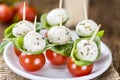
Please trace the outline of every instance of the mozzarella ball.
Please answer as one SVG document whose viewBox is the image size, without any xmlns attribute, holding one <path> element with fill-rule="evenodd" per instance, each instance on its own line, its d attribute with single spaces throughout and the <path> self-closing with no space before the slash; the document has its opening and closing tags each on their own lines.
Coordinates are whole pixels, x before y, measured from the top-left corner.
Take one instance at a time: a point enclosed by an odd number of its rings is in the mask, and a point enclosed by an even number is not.
<svg viewBox="0 0 120 80">
<path fill-rule="evenodd" d="M 82 40 L 80 41 L 79 41 L 77 45 L 77 49 L 78 57 L 83 60 L 91 61 L 95 61 L 98 55 L 98 48 L 95 42 L 93 41 L 86 40 Z"/>
<path fill-rule="evenodd" d="M 34 27 L 33 23 L 32 23 L 28 21 L 21 21 L 17 23 L 14 27 L 12 31 L 14 36 L 17 37 L 22 36 L 26 34 L 34 29 Z"/>
<path fill-rule="evenodd" d="M 24 44 L 23 44 L 25 49 L 29 52 L 35 52 L 42 50 L 45 48 L 46 44 L 45 38 L 40 34 L 32 31 L 32 32 L 27 33 L 24 38 Z M 31 54 L 33 53 L 29 53 Z"/>
<path fill-rule="evenodd" d="M 76 33 L 80 36 L 91 36 L 94 32 L 98 26 L 94 21 L 89 19 L 90 20 L 84 20 L 77 24 L 76 29 Z"/>
<path fill-rule="evenodd" d="M 51 43 L 55 43 L 60 45 L 64 45 L 65 44 L 69 41 L 71 37 L 70 30 L 64 26 L 59 27 L 61 26 L 55 26 L 51 28 L 48 32 L 48 38 Z"/>
<path fill-rule="evenodd" d="M 55 9 L 54 9 L 48 13 L 47 18 L 47 20 L 48 24 L 52 26 L 56 26 L 56 25 L 60 24 L 61 20 L 61 15 L 62 17 L 62 23 L 66 22 L 69 18 L 67 11 L 65 9 L 61 9 L 57 8 Z"/>
</svg>

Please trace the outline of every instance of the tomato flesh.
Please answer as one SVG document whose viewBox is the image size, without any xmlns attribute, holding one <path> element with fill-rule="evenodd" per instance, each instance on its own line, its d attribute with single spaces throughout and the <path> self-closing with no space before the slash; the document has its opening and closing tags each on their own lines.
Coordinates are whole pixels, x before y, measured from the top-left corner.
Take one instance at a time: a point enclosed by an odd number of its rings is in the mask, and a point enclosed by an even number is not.
<svg viewBox="0 0 120 80">
<path fill-rule="evenodd" d="M 73 58 L 69 58 L 67 64 L 68 71 L 74 76 L 83 76 L 87 75 L 91 73 L 93 68 L 93 64 L 86 66 L 79 66 L 74 63 L 72 59 Z"/>
<path fill-rule="evenodd" d="M 57 65 L 61 65 L 66 63 L 67 59 L 67 57 L 60 54 L 56 53 L 51 50 L 46 50 L 46 56 L 47 58 L 52 64 Z"/>
<path fill-rule="evenodd" d="M 34 55 L 29 55 L 22 53 L 21 53 L 19 57 L 19 61 L 22 67 L 27 71 L 31 71 L 31 72 L 40 70 L 44 65 L 45 63 L 45 58 L 44 54 Z"/>
<path fill-rule="evenodd" d="M 14 47 L 14 51 L 17 56 L 19 56 L 21 53 L 20 49 L 19 51 L 16 47 Z"/>
</svg>

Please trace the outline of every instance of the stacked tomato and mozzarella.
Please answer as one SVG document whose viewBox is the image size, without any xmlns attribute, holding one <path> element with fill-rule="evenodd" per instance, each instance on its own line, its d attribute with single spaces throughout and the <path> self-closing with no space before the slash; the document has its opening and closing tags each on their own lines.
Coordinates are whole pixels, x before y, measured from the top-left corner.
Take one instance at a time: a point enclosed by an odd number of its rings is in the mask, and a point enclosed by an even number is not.
<svg viewBox="0 0 120 80">
<path fill-rule="evenodd" d="M 64 55 L 60 55 L 62 54 L 60 49 L 56 51 L 55 51 L 56 48 L 57 47 L 52 45 L 56 45 L 60 47 L 61 47 L 65 45 L 69 42 L 71 38 L 70 31 L 67 27 L 64 26 L 59 26 L 61 22 L 62 25 L 64 25 L 66 23 L 69 18 L 69 16 L 66 10 L 62 8 L 60 9 L 61 8 L 56 8 L 52 10 L 45 16 L 46 22 L 49 26 L 48 29 L 49 27 L 49 29 L 47 33 L 47 37 L 49 44 L 50 45 L 51 45 L 50 48 L 49 47 L 46 51 L 46 56 L 49 61 L 53 64 L 58 65 L 65 64 L 67 59 L 68 58 Z M 49 49 L 52 47 L 51 46 L 53 46 L 55 49 L 53 50 Z M 64 49 L 62 52 L 64 53 Z M 45 26 L 47 25 L 44 25 L 44 22 L 43 25 Z M 41 21 L 42 23 L 42 18 Z"/>
<path fill-rule="evenodd" d="M 81 37 L 75 41 L 74 44 L 73 51 L 71 52 L 72 58 L 69 59 L 68 62 L 67 66 L 70 73 L 75 76 L 82 76 L 90 74 L 93 68 L 93 66 L 94 60 L 95 62 L 99 54 L 98 44 L 93 40 L 90 40 L 90 39 L 97 28 L 98 26 L 93 20 L 87 19 L 89 20 L 84 20 L 78 23 L 76 27 L 76 33 Z"/>
<path fill-rule="evenodd" d="M 16 24 L 15 25 L 12 30 L 13 35 L 17 38 L 15 40 L 15 44 L 16 48 L 15 46 L 14 50 L 17 55 L 18 57 L 19 55 L 19 61 L 21 65 L 25 70 L 30 71 L 35 71 L 39 70 L 44 66 L 45 62 L 45 57 L 43 53 L 44 50 L 46 46 L 46 41 L 44 37 L 40 34 L 34 31 L 34 26 L 32 22 L 26 21 L 21 21 Z M 18 42 L 20 41 L 16 42 L 16 40 L 21 38 L 22 37 L 23 37 L 23 41 L 22 39 L 21 43 Z M 19 48 L 17 44 L 23 44 L 22 45 L 23 48 Z"/>
</svg>

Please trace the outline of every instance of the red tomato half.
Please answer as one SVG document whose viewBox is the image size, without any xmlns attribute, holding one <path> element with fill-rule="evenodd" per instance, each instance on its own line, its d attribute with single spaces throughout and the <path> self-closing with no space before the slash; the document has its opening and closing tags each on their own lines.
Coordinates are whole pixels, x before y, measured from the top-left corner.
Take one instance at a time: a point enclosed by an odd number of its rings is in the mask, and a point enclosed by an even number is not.
<svg viewBox="0 0 120 80">
<path fill-rule="evenodd" d="M 69 72 L 74 76 L 82 76 L 90 74 L 93 68 L 93 64 L 86 66 L 79 66 L 74 63 L 72 59 L 73 58 L 69 58 L 68 60 L 67 67 Z"/>
<path fill-rule="evenodd" d="M 34 55 L 29 55 L 22 53 L 21 53 L 19 57 L 19 61 L 21 65 L 24 69 L 28 71 L 33 71 L 31 72 L 39 70 L 44 66 L 45 62 L 45 58 L 44 54 Z"/>
<path fill-rule="evenodd" d="M 61 65 L 66 63 L 67 57 L 54 52 L 51 50 L 46 50 L 46 56 L 49 61 L 53 64 L 57 65 Z"/>
<path fill-rule="evenodd" d="M 20 49 L 19 51 L 16 47 L 14 47 L 14 51 L 17 56 L 19 56 L 21 53 Z"/>
</svg>

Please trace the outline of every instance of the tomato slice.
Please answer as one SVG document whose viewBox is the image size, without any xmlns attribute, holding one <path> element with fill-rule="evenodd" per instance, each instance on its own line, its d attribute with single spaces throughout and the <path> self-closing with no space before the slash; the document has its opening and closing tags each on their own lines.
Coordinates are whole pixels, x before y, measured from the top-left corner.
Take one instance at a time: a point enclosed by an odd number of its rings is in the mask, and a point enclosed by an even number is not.
<svg viewBox="0 0 120 80">
<path fill-rule="evenodd" d="M 16 47 L 14 47 L 14 51 L 17 56 L 19 56 L 21 53 L 20 49 L 19 51 Z"/>
<path fill-rule="evenodd" d="M 67 64 L 68 71 L 74 76 L 83 76 L 87 75 L 91 73 L 93 68 L 93 64 L 86 66 L 79 66 L 74 63 L 72 59 L 73 58 L 69 58 Z"/>
<path fill-rule="evenodd" d="M 66 63 L 67 59 L 67 57 L 60 54 L 56 53 L 51 50 L 46 50 L 46 56 L 47 58 L 52 64 L 57 65 L 61 65 Z"/>
<path fill-rule="evenodd" d="M 45 58 L 44 54 L 34 55 L 29 55 L 22 53 L 21 53 L 19 57 L 19 61 L 21 65 L 25 70 L 33 72 L 34 71 L 38 71 L 39 70 L 44 66 L 45 62 Z"/>
</svg>

